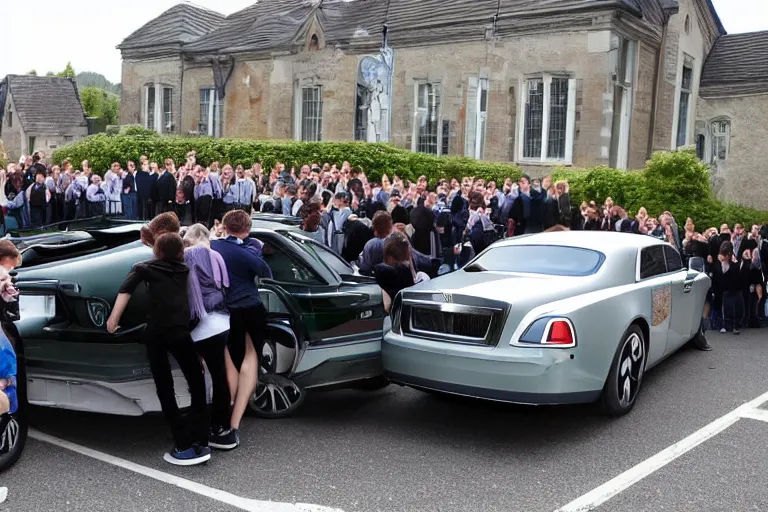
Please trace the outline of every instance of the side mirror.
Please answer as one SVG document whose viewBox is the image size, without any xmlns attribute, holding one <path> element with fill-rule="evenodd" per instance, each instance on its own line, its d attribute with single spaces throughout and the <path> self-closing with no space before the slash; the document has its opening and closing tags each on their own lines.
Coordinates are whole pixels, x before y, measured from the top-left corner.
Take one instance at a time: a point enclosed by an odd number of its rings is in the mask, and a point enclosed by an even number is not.
<svg viewBox="0 0 768 512">
<path fill-rule="evenodd" d="M 690 257 L 688 264 L 689 270 L 700 272 L 705 272 L 705 260 L 700 257 Z"/>
</svg>

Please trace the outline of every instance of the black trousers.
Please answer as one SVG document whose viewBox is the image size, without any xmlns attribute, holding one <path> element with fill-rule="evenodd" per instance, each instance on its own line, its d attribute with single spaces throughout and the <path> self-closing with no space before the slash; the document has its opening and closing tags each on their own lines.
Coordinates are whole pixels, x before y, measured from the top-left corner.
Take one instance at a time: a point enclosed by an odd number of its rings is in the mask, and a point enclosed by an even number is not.
<svg viewBox="0 0 768 512">
<path fill-rule="evenodd" d="M 196 351 L 204 360 L 211 377 L 213 390 L 211 425 L 215 427 L 222 427 L 226 429 L 230 427 L 231 413 L 231 397 L 226 375 L 225 354 L 225 349 L 228 340 L 229 330 L 209 338 L 195 343 Z"/>
<path fill-rule="evenodd" d="M 188 337 L 181 339 L 171 340 L 157 336 L 147 339 L 147 354 L 161 407 L 166 420 L 170 426 L 176 447 L 182 451 L 191 447 L 193 443 L 208 446 L 209 424 L 203 371 L 193 341 Z M 176 359 L 187 381 L 191 398 L 191 411 L 187 418 L 183 419 L 176 400 L 173 377 L 169 359 L 169 353 Z"/>
</svg>

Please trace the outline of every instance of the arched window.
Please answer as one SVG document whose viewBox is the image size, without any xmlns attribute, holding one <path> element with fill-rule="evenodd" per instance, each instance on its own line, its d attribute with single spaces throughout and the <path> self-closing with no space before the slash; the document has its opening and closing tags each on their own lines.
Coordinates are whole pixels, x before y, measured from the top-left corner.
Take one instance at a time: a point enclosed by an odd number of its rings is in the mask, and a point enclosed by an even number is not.
<svg viewBox="0 0 768 512">
<path fill-rule="evenodd" d="M 310 39 L 310 41 L 308 49 L 311 51 L 315 51 L 319 49 L 319 39 L 317 35 L 318 34 L 313 34 Z"/>
<path fill-rule="evenodd" d="M 690 34 L 691 26 L 691 20 L 690 15 L 686 15 L 685 21 L 684 24 L 684 29 L 686 34 Z"/>
</svg>

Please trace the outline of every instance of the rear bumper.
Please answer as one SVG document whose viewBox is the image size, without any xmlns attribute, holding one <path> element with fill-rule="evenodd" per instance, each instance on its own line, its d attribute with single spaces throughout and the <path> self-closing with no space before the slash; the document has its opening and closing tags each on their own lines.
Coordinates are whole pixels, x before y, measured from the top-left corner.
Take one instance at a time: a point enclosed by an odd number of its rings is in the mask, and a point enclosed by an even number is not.
<svg viewBox="0 0 768 512">
<path fill-rule="evenodd" d="M 389 332 L 386 336 L 382 346 L 382 359 L 385 376 L 393 382 L 414 387 L 491 400 L 527 404 L 568 404 L 593 402 L 599 398 L 603 385 L 595 376 L 582 370 L 579 357 L 570 358 L 576 349 L 563 350 L 509 347 L 488 347 L 457 345 L 451 343 L 413 339 Z"/>
</svg>

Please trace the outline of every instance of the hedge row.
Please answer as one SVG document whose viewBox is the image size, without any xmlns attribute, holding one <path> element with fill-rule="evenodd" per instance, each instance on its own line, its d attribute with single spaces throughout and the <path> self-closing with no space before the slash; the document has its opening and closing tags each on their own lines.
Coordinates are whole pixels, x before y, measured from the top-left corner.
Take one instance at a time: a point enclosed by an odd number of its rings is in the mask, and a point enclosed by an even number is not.
<svg viewBox="0 0 768 512">
<path fill-rule="evenodd" d="M 421 175 L 427 175 L 431 180 L 459 178 L 468 175 L 497 180 L 509 177 L 517 178 L 521 173 L 519 168 L 511 164 L 479 162 L 473 159 L 460 157 L 440 157 L 398 149 L 386 144 L 374 144 L 363 142 L 330 142 L 322 143 L 223 138 L 161 136 L 140 127 L 131 126 L 122 128 L 120 135 L 97 134 L 56 150 L 52 157 L 55 162 L 60 162 L 66 158 L 78 163 L 85 159 L 89 160 L 93 169 L 98 172 L 105 172 L 113 161 L 124 163 L 128 160 L 138 161 L 139 156 L 144 155 L 159 163 L 166 158 L 172 158 L 178 165 L 186 160 L 185 154 L 192 149 L 196 150 L 198 163 L 207 164 L 216 161 L 250 168 L 255 162 L 261 162 L 263 167 L 270 168 L 277 162 L 283 162 L 288 169 L 312 162 L 338 164 L 348 160 L 354 167 L 365 171 L 371 180 L 378 180 L 385 173 L 414 181 Z"/>
<path fill-rule="evenodd" d="M 178 163 L 184 161 L 187 152 L 194 149 L 201 164 L 217 161 L 250 167 L 254 162 L 261 162 L 265 168 L 270 168 L 277 162 L 283 162 L 289 168 L 313 162 L 341 164 L 345 159 L 354 167 L 365 170 L 371 180 L 378 181 L 383 173 L 415 181 L 420 175 L 426 175 L 432 185 L 440 179 L 460 179 L 466 175 L 501 181 L 508 177 L 516 179 L 522 174 L 520 168 L 513 164 L 484 162 L 460 157 L 440 157 L 398 149 L 386 144 L 373 144 L 362 142 L 314 143 L 216 138 L 190 138 L 161 136 L 140 127 L 124 127 L 118 135 L 98 134 L 59 149 L 53 153 L 53 161 L 60 162 L 66 158 L 76 163 L 88 158 L 96 172 L 104 172 L 113 161 L 137 160 L 143 154 L 158 162 L 170 156 Z M 659 152 L 648 161 L 643 171 L 623 171 L 600 167 L 588 170 L 556 169 L 553 174 L 554 179 L 568 179 L 574 204 L 591 200 L 602 203 L 608 195 L 634 215 L 640 207 L 645 207 L 653 217 L 668 209 L 682 225 L 687 217 L 693 218 L 699 230 L 726 222 L 730 224 L 740 222 L 747 225 L 768 223 L 768 212 L 722 203 L 712 197 L 707 166 L 701 163 L 691 151 Z"/>
</svg>

